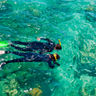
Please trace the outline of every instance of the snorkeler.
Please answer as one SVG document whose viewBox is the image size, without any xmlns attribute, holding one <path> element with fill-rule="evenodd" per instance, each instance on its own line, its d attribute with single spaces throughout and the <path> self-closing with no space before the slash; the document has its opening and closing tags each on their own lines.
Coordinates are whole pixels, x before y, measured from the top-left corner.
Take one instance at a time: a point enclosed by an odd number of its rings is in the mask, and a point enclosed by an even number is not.
<svg viewBox="0 0 96 96">
<path fill-rule="evenodd" d="M 13 41 L 12 41 L 10 45 L 16 49 L 22 51 L 39 51 L 40 55 L 41 53 L 50 52 L 55 49 L 56 50 L 60 50 L 61 48 L 61 43 L 59 39 L 59 44 L 56 44 L 52 41 L 46 38 L 37 38 L 38 41 L 39 39 L 39 41 L 29 42 Z M 25 45 L 25 48 L 15 46 L 15 44 L 24 45 Z M 41 40 L 44 40 L 48 42 L 38 42 Z"/>
<path fill-rule="evenodd" d="M 0 66 L 1 67 L 9 63 L 22 62 L 47 62 L 50 68 L 54 68 L 55 67 L 54 63 L 55 64 L 59 66 L 61 65 L 56 62 L 58 58 L 59 60 L 60 58 L 61 57 L 57 54 L 49 54 L 43 55 L 45 54 L 31 53 L 23 53 L 17 52 L 5 51 L 1 50 L 3 51 L 0 51 L 0 54 L 9 54 L 9 53 L 21 56 L 24 56 L 21 58 L 15 59 L 7 61 L 2 62 Z"/>
</svg>

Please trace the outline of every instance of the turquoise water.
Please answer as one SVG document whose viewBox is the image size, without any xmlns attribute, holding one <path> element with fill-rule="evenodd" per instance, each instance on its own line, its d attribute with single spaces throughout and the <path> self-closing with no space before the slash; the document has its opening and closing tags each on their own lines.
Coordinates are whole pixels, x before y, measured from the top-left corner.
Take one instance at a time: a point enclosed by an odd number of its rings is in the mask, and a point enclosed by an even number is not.
<svg viewBox="0 0 96 96">
<path fill-rule="evenodd" d="M 50 53 L 58 53 L 61 57 L 59 61 L 58 62 L 62 65 L 59 67 L 55 67 L 54 69 L 50 69 L 47 64 L 48 63 L 11 63 L 7 65 L 1 70 L 0 71 L 0 96 L 31 96 L 24 91 L 29 90 L 31 89 L 29 88 L 36 88 L 39 84 L 41 87 L 41 89 L 43 93 L 42 96 L 96 96 L 96 0 L 0 0 L 0 41 L 6 41 L 4 40 L 11 41 L 15 40 L 26 41 L 35 41 L 37 37 L 45 37 L 49 38 L 55 42 L 56 43 L 58 43 L 58 39 L 62 40 L 61 41 L 62 46 L 62 50 L 58 51 L 54 51 Z M 16 58 L 18 58 L 19 57 L 11 54 L 6 54 L 8 55 L 4 55 L 0 56 L 0 63 L 4 60 L 8 60 Z M 17 51 L 9 46 L 5 48 L 0 48 L 0 50 L 8 50 Z"/>
</svg>

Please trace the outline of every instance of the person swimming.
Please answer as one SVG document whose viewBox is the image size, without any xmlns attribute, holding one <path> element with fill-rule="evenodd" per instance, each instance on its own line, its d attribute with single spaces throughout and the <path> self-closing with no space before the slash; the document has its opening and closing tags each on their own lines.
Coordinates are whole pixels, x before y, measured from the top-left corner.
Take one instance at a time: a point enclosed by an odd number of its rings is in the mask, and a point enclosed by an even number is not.
<svg viewBox="0 0 96 96">
<path fill-rule="evenodd" d="M 54 68 L 56 63 L 59 67 L 61 65 L 56 62 L 59 58 L 60 60 L 60 56 L 57 54 L 41 54 L 29 52 L 27 53 L 16 52 L 14 51 L 15 52 L 7 51 L 2 51 L 4 50 L 0 51 L 0 54 L 9 54 L 9 53 L 21 56 L 24 56 L 21 58 L 15 59 L 7 61 L 3 61 L 0 66 L 1 67 L 2 67 L 7 64 L 9 63 L 22 62 L 47 62 L 50 68 Z"/>
<path fill-rule="evenodd" d="M 16 41 L 12 41 L 10 45 L 16 49 L 22 51 L 39 51 L 40 54 L 47 52 L 50 52 L 54 50 L 55 48 L 55 50 L 59 50 L 62 49 L 60 40 L 59 39 L 59 44 L 56 44 L 52 41 L 47 38 L 37 38 L 38 41 L 39 39 L 39 41 L 27 42 Z M 24 45 L 26 48 L 19 47 L 14 44 Z M 38 42 L 41 40 L 44 40 L 48 42 Z"/>
</svg>

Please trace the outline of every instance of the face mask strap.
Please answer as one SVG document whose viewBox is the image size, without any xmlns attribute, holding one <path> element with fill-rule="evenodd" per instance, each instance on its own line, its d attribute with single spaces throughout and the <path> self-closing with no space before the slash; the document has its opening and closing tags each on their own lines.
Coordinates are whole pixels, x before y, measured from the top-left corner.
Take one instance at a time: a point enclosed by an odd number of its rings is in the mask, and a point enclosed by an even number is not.
<svg viewBox="0 0 96 96">
<path fill-rule="evenodd" d="M 57 59 L 57 58 L 56 54 L 53 54 L 53 55 L 55 59 L 56 61 Z"/>
</svg>

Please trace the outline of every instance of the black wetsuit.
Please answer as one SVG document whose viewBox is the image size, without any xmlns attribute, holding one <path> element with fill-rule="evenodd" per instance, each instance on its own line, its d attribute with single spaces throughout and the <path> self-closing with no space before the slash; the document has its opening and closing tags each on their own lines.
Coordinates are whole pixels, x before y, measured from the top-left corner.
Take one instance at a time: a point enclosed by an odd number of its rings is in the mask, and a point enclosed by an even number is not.
<svg viewBox="0 0 96 96">
<path fill-rule="evenodd" d="M 54 68 L 54 63 L 58 64 L 58 63 L 53 61 L 52 63 L 52 60 L 49 56 L 49 55 L 40 54 L 36 53 L 26 53 L 14 52 L 6 51 L 6 54 L 11 53 L 16 55 L 23 56 L 22 58 L 10 60 L 8 61 L 4 61 L 2 64 L 2 66 L 9 63 L 22 62 L 47 62 L 49 66 L 49 67 Z"/>
<path fill-rule="evenodd" d="M 48 42 L 41 42 L 37 41 L 31 42 L 26 42 L 16 41 L 12 41 L 12 42 L 11 46 L 15 48 L 16 49 L 23 51 L 39 51 L 41 53 L 47 52 L 51 52 L 54 48 L 55 47 L 55 43 L 48 39 L 44 38 L 40 38 L 40 40 L 45 40 Z M 26 45 L 25 46 L 25 48 L 15 46 L 14 44 Z"/>
</svg>

